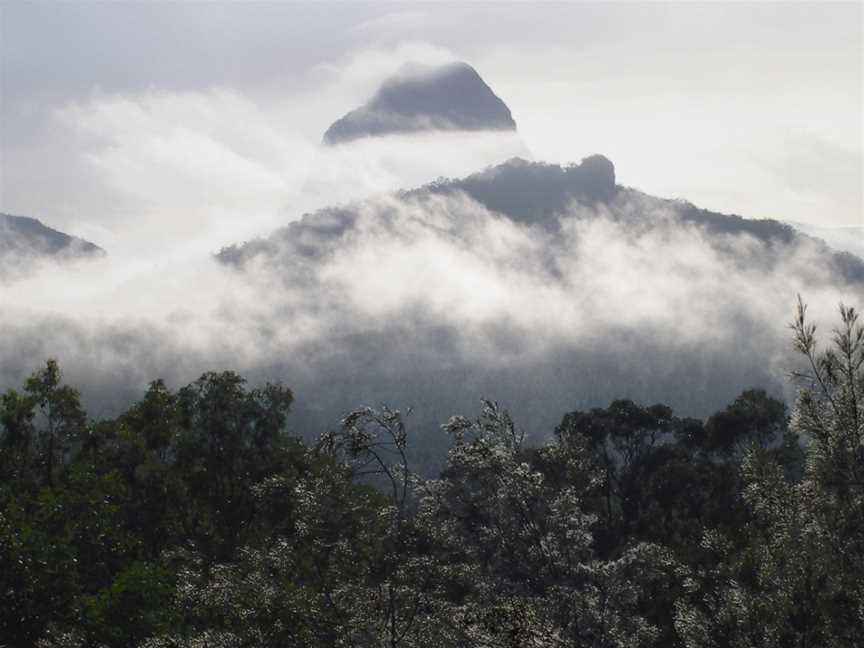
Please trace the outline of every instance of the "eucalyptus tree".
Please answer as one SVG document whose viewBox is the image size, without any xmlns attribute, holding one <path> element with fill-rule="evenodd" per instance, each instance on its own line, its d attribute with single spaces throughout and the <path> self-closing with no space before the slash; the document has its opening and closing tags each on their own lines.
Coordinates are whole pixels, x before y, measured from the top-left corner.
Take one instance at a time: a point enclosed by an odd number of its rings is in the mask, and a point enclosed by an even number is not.
<svg viewBox="0 0 864 648">
<path fill-rule="evenodd" d="M 709 559 L 694 569 L 686 585 L 691 595 L 678 601 L 675 626 L 687 647 L 807 647 L 848 648 L 860 645 L 864 622 L 864 331 L 854 308 L 840 305 L 840 322 L 827 349 L 819 350 L 815 326 L 806 320 L 806 308 L 800 300 L 792 328 L 795 347 L 803 356 L 806 368 L 793 376 L 803 382 L 791 419 L 790 430 L 803 441 L 805 457 L 803 477 L 796 481 L 778 460 L 778 455 L 754 444 L 745 453 L 743 463 L 744 498 L 750 514 L 745 527 L 740 530 L 747 540 L 743 548 L 734 546 L 729 533 L 707 532 L 702 543 Z"/>
<path fill-rule="evenodd" d="M 436 531 L 439 570 L 452 581 L 442 591 L 449 592 L 451 607 L 448 613 L 458 633 L 451 646 L 567 646 L 601 648 L 653 645 L 661 632 L 641 614 L 644 595 L 674 577 L 675 561 L 666 549 L 647 543 L 634 542 L 613 559 L 602 559 L 596 554 L 593 533 L 598 517 L 588 509 L 586 499 L 605 476 L 593 461 L 586 436 L 571 437 L 569 448 L 558 442 L 533 451 L 524 446 L 524 436 L 509 414 L 492 401 L 484 401 L 482 413 L 478 418 L 453 417 L 445 427 L 454 440 L 442 478 L 427 485 L 421 513 L 427 527 Z M 558 465 L 563 476 L 553 483 L 540 467 Z"/>
</svg>

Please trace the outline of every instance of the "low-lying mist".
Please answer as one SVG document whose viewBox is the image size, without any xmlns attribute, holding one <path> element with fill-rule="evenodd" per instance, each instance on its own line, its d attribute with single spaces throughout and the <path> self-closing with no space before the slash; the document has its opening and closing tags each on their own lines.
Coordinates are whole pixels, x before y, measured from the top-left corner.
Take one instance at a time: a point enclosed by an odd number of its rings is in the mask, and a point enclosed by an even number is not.
<svg viewBox="0 0 864 648">
<path fill-rule="evenodd" d="M 743 389 L 756 385 L 790 395 L 784 373 L 795 365 L 787 328 L 799 292 L 817 320 L 832 321 L 838 301 L 860 302 L 861 284 L 847 283 L 824 263 L 825 247 L 805 236 L 781 245 L 746 234 L 719 233 L 678 217 L 675 204 L 621 188 L 609 202 L 573 203 L 537 222 L 517 221 L 489 209 L 463 192 L 418 191 L 384 195 L 309 215 L 289 239 L 274 235 L 264 253 L 250 255 L 242 264 L 222 263 L 209 254 L 184 253 L 182 245 L 147 260 L 113 255 L 67 266 L 46 262 L 29 276 L 4 284 L 0 334 L 0 385 L 14 387 L 49 356 L 58 358 L 69 382 L 80 387 L 94 417 L 111 415 L 139 396 L 148 381 L 161 376 L 176 387 L 209 370 L 236 369 L 252 380 L 279 379 L 294 388 L 297 398 L 293 424 L 298 432 L 314 436 L 354 406 L 385 401 L 397 407 L 414 407 L 413 424 L 427 430 L 458 411 L 472 411 L 481 396 L 501 400 L 529 432 L 547 434 L 563 412 L 623 397 L 671 403 L 681 414 L 704 416 L 721 407 Z"/>
</svg>

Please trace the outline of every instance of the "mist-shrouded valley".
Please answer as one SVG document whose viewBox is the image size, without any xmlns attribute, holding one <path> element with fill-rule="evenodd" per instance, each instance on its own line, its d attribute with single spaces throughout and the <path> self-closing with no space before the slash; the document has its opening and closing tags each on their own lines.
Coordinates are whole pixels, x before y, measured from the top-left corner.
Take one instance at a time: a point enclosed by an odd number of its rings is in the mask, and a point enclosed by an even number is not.
<svg viewBox="0 0 864 648">
<path fill-rule="evenodd" d="M 1 5 L 0 171 L 0 647 L 339 646 L 681 646 L 857 646 L 864 624 L 864 331 L 856 309 L 864 307 L 864 224 L 860 61 L 864 48 L 860 5 L 810 6 L 825 19 L 814 23 L 801 6 L 588 5 L 245 5 L 104 5 Z M 498 25 L 476 39 L 468 27 L 495 16 Z"/>
</svg>

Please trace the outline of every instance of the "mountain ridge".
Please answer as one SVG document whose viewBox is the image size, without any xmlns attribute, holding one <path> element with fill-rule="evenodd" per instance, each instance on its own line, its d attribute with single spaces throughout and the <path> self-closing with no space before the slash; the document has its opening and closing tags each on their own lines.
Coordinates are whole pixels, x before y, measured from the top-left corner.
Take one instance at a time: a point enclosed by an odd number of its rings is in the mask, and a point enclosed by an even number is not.
<svg viewBox="0 0 864 648">
<path fill-rule="evenodd" d="M 460 179 L 440 179 L 413 189 L 398 191 L 388 195 L 401 200 L 421 200 L 430 196 L 466 195 L 488 209 L 520 224 L 554 229 L 558 224 L 557 218 L 574 205 L 594 209 L 627 200 L 641 204 L 642 212 L 665 212 L 682 227 L 695 226 L 729 254 L 738 254 L 726 240 L 731 236 L 749 236 L 761 245 L 766 258 L 748 257 L 750 262 L 763 263 L 782 252 L 784 246 L 807 241 L 821 251 L 827 272 L 834 273 L 845 281 L 864 282 L 864 261 L 850 252 L 833 250 L 823 241 L 780 221 L 769 219 L 749 219 L 736 214 L 724 214 L 700 208 L 686 201 L 655 197 L 617 183 L 613 163 L 603 155 L 592 155 L 575 164 L 565 165 L 528 161 L 516 158 Z M 281 256 L 285 252 L 310 261 L 323 250 L 338 243 L 338 239 L 354 226 L 354 213 L 372 200 L 366 199 L 314 211 L 262 238 L 255 239 L 223 248 L 215 255 L 220 262 L 239 267 L 252 258 L 259 256 Z M 630 216 L 633 227 L 650 227 L 635 207 Z"/>
<path fill-rule="evenodd" d="M 49 227 L 36 218 L 0 213 L 0 256 L 22 255 L 27 256 L 48 256 L 69 258 L 102 256 L 106 254 L 105 250 L 93 243 Z"/>
</svg>

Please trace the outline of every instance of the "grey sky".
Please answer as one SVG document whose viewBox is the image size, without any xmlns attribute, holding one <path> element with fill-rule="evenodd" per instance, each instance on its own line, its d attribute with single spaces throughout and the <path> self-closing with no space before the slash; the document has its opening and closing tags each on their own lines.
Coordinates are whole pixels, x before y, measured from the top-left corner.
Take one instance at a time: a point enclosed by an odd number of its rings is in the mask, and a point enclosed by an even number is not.
<svg viewBox="0 0 864 648">
<path fill-rule="evenodd" d="M 472 64 L 509 106 L 535 158 L 566 162 L 600 151 L 617 163 L 619 181 L 654 194 L 686 198 L 709 209 L 825 225 L 862 224 L 862 3 L 555 4 L 545 3 L 424 4 L 362 3 L 29 3 L 1 2 L 0 7 L 0 120 L 0 211 L 29 215 L 108 244 L 131 221 L 140 220 L 156 195 L 166 211 L 184 209 L 200 195 L 212 195 L 213 186 L 204 182 L 199 193 L 187 193 L 209 150 L 226 154 L 206 167 L 226 211 L 257 200 L 253 208 L 274 213 L 301 173 L 328 123 L 362 101 L 380 79 L 405 59 L 461 58 Z M 153 141 L 176 130 L 185 156 L 163 151 Z"/>
</svg>

